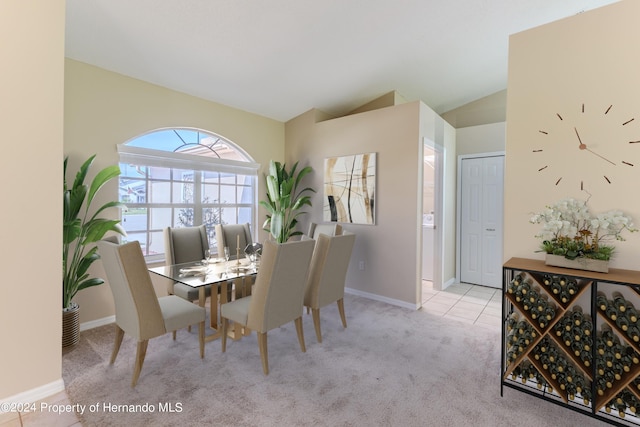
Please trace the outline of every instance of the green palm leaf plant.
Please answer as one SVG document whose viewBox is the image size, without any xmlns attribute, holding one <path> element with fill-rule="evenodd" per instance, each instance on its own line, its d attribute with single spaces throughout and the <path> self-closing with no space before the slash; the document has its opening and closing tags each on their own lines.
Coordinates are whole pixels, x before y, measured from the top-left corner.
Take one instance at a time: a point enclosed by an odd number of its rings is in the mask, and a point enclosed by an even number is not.
<svg viewBox="0 0 640 427">
<path fill-rule="evenodd" d="M 272 160 L 269 166 L 269 173 L 265 175 L 267 190 L 267 201 L 261 200 L 260 204 L 269 212 L 263 225 L 263 229 L 269 232 L 278 243 L 285 243 L 292 237 L 303 233 L 295 230 L 298 220 L 298 216 L 306 212 L 300 211 L 305 205 L 312 206 L 310 192 L 316 193 L 314 189 L 307 187 L 298 191 L 298 187 L 302 179 L 313 170 L 309 165 L 297 171 L 298 161 L 293 165 L 290 171 L 286 171 L 286 165 Z"/>
<path fill-rule="evenodd" d="M 100 258 L 96 246 L 88 248 L 92 244 L 102 239 L 110 231 L 125 235 L 126 234 L 119 221 L 98 217 L 102 212 L 109 208 L 116 207 L 124 207 L 122 203 L 115 201 L 107 202 L 92 213 L 92 203 L 99 190 L 112 179 L 120 175 L 120 170 L 117 165 L 109 166 L 101 170 L 93 179 L 89 185 L 85 183 L 85 179 L 95 158 L 94 154 L 82 164 L 76 175 L 72 187 L 67 186 L 66 176 L 68 157 L 64 158 L 63 193 L 63 293 L 62 298 L 63 310 L 73 307 L 72 300 L 78 291 L 104 283 L 103 279 L 89 276 L 88 269 L 93 263 Z"/>
</svg>

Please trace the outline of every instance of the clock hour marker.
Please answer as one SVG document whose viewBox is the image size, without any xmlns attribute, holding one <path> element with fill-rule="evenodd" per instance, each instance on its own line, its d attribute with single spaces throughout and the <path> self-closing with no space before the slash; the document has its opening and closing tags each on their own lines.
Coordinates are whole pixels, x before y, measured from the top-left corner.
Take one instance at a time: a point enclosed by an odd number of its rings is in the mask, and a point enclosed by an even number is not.
<svg viewBox="0 0 640 427">
<path fill-rule="evenodd" d="M 548 132 L 547 131 L 539 130 L 539 132 L 543 134 L 548 135 Z"/>
<path fill-rule="evenodd" d="M 563 120 L 562 116 L 558 113 L 556 113 L 558 118 L 561 120 Z"/>
<path fill-rule="evenodd" d="M 634 121 L 634 118 L 631 118 L 631 119 L 627 121 L 622 124 L 623 126 L 626 125 L 631 122 Z"/>
<path fill-rule="evenodd" d="M 586 112 L 585 111 L 585 107 L 583 102 L 582 107 L 582 113 Z"/>
<path fill-rule="evenodd" d="M 631 166 L 632 166 L 633 168 L 634 164 L 624 161 L 621 162 L 621 163 L 626 165 Z"/>
<path fill-rule="evenodd" d="M 547 166 L 545 166 L 541 168 L 538 169 L 538 172 L 542 171 L 547 168 L 548 168 L 548 164 Z"/>
<path fill-rule="evenodd" d="M 612 106 L 611 104 L 606 110 L 604 114 L 606 115 L 611 110 Z"/>
<path fill-rule="evenodd" d="M 584 189 L 584 184 L 582 180 L 580 186 L 581 191 L 585 190 Z"/>
<path fill-rule="evenodd" d="M 630 141 L 629 143 L 631 144 L 640 143 L 640 140 L 636 141 Z"/>
<path fill-rule="evenodd" d="M 555 185 L 557 186 L 560 182 L 562 179 L 562 177 L 561 177 L 556 181 Z"/>
<path fill-rule="evenodd" d="M 541 152 L 544 150 L 540 149 L 535 149 L 537 150 L 533 150 L 532 152 L 537 153 L 537 152 Z"/>
<path fill-rule="evenodd" d="M 611 183 L 610 179 L 606 176 L 604 176 L 604 178 L 610 185 Z"/>
</svg>

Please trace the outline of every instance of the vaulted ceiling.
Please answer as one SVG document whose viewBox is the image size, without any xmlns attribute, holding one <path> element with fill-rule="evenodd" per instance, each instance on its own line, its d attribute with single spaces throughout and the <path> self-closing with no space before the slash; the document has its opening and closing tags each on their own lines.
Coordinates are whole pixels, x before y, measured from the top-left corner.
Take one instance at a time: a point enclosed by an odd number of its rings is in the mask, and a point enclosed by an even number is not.
<svg viewBox="0 0 640 427">
<path fill-rule="evenodd" d="M 507 88 L 508 38 L 511 34 L 611 3 L 616 0 L 217 0 L 67 0 L 66 33 L 66 57 L 152 83 L 281 121 L 286 121 L 312 108 L 318 108 L 332 115 L 341 115 L 394 89 L 409 101 L 422 100 L 437 112 L 442 113 Z"/>
</svg>

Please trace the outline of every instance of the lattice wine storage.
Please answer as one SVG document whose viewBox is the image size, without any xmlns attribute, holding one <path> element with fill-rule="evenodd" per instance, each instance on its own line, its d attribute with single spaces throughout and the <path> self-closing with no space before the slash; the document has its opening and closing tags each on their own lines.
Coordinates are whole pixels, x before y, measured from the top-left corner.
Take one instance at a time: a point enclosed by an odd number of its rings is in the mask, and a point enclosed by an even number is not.
<svg viewBox="0 0 640 427">
<path fill-rule="evenodd" d="M 503 266 L 502 386 L 517 389 L 615 425 L 640 426 L 640 271 L 611 269 L 608 274 L 546 266 L 543 261 L 513 258 Z"/>
</svg>

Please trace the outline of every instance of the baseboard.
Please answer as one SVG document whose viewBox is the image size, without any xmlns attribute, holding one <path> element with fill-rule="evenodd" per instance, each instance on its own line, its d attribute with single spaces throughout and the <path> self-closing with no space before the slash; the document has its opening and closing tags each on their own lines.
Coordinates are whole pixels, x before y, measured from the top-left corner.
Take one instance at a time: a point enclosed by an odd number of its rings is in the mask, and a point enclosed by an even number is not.
<svg viewBox="0 0 640 427">
<path fill-rule="evenodd" d="M 80 331 L 83 331 L 110 324 L 115 322 L 115 315 L 111 315 L 113 316 L 110 316 L 95 320 L 86 322 L 80 324 Z"/>
<path fill-rule="evenodd" d="M 1 414 L 9 411 L 2 410 L 6 407 L 2 403 L 24 403 L 29 402 L 31 403 L 39 401 L 65 390 L 64 382 L 61 378 L 55 381 L 15 395 L 0 399 L 0 415 Z"/>
<path fill-rule="evenodd" d="M 346 293 L 367 298 L 373 300 L 382 302 L 408 309 L 415 310 L 418 308 L 415 304 L 413 304 L 403 301 L 389 298 L 375 294 L 362 291 L 346 287 L 345 290 Z"/>
<path fill-rule="evenodd" d="M 455 277 L 450 279 L 444 283 L 443 282 L 442 290 L 444 290 L 451 285 L 458 283 L 458 282 Z"/>
</svg>

